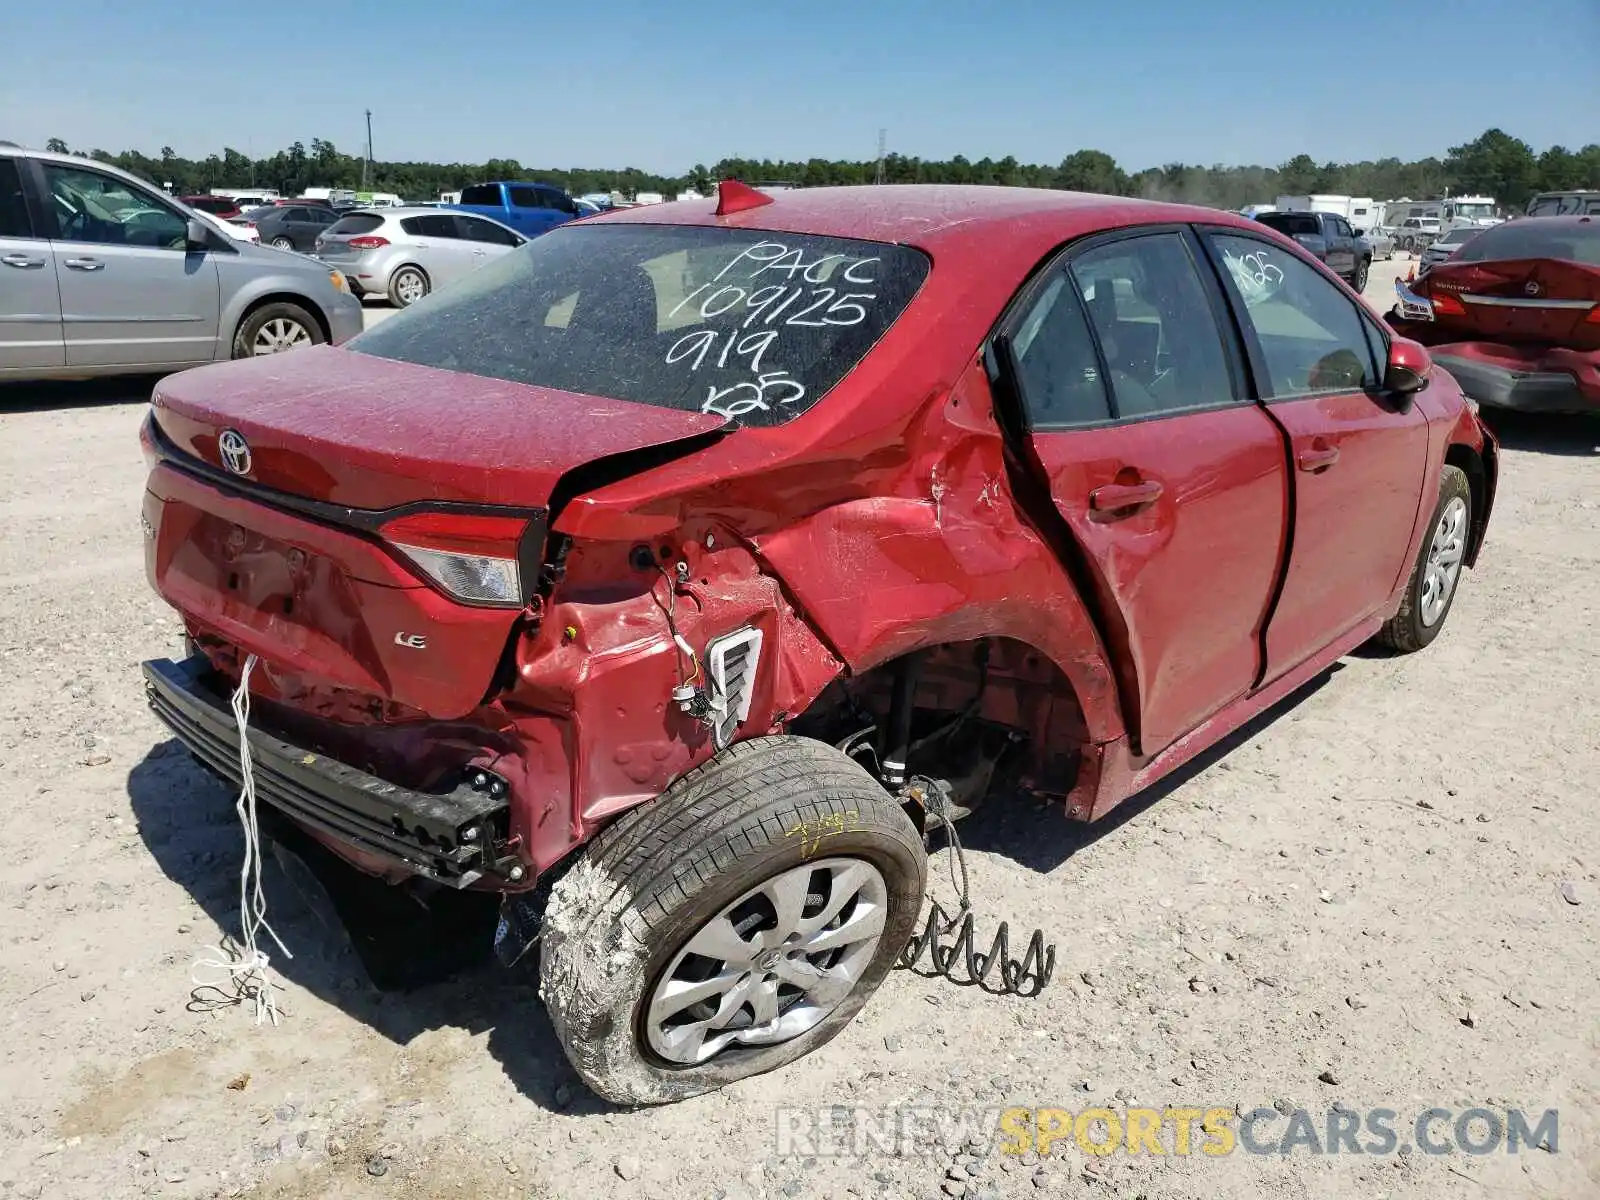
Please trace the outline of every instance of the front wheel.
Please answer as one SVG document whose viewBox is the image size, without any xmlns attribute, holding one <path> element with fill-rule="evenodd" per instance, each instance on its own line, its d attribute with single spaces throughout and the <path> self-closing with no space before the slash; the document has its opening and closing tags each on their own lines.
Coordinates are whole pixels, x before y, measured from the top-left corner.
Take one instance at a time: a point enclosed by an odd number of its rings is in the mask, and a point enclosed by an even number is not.
<svg viewBox="0 0 1600 1200">
<path fill-rule="evenodd" d="M 1384 625 L 1378 637 L 1395 652 L 1410 653 L 1427 646 L 1437 636 L 1452 606 L 1471 533 L 1471 490 L 1466 474 L 1458 467 L 1446 466 L 1442 473 L 1439 499 L 1428 535 L 1422 545 L 1398 613 Z"/>
<path fill-rule="evenodd" d="M 301 306 L 286 302 L 267 303 L 249 314 L 241 323 L 236 333 L 231 355 L 237 359 L 278 353 L 324 342 L 326 338 L 316 320 Z"/>
<path fill-rule="evenodd" d="M 723 752 L 602 833 L 552 891 L 543 928 L 540 992 L 571 1065 L 596 1094 L 626 1106 L 682 1100 L 790 1063 L 835 1037 L 879 986 L 912 935 L 921 907 L 927 860 L 917 831 L 895 800 L 855 762 L 827 745 L 798 737 L 753 738 Z"/>
</svg>

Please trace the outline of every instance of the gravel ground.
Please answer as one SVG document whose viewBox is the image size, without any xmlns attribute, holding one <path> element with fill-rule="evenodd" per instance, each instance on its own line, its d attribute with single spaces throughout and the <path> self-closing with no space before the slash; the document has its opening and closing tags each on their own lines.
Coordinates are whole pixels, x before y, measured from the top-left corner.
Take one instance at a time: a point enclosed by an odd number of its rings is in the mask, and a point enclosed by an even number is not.
<svg viewBox="0 0 1600 1200">
<path fill-rule="evenodd" d="M 1353 655 L 1311 689 L 1105 824 L 1083 828 L 1035 805 L 986 808 L 966 831 L 979 915 L 1059 942 L 1057 981 L 1037 999 L 999 998 L 898 972 L 841 1038 L 790 1069 L 664 1110 L 609 1111 L 570 1079 L 528 976 L 479 965 L 407 993 L 374 990 L 319 897 L 275 867 L 270 910 L 291 951 L 279 1028 L 191 1000 L 192 960 L 236 925 L 239 838 L 228 795 L 193 766 L 146 711 L 135 667 L 142 658 L 179 652 L 176 621 L 145 584 L 138 521 L 140 384 L 0 388 L 0 501 L 7 532 L 0 554 L 0 761 L 8 813 L 0 829 L 0 1002 L 5 1032 L 0 1064 L 0 1197 L 824 1196 L 1413 1197 L 1600 1195 L 1600 788 L 1600 659 L 1594 582 L 1600 563 L 1600 425 L 1557 421 L 1504 422 L 1504 473 L 1488 546 L 1437 644 L 1412 658 Z M 1411 1116 L 1428 1107 L 1560 1110 L 1558 1146 L 1508 1154 L 1086 1156 L 1069 1137 L 1049 1156 L 779 1154 L 777 1109 L 1054 1106 L 1308 1109 L 1319 1130 L 1333 1106 L 1395 1109 L 1404 1143 Z M 1379 263 L 1370 290 L 1382 300 L 1395 272 Z M 1293 1122 L 1277 1117 L 1260 1136 L 1275 1142 Z M 950 899 L 939 853 L 933 893 Z"/>
</svg>

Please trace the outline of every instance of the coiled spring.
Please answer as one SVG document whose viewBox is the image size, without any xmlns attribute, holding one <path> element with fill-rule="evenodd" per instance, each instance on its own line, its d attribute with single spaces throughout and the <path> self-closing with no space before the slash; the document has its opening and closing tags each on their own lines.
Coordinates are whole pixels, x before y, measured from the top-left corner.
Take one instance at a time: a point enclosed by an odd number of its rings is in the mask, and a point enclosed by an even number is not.
<svg viewBox="0 0 1600 1200">
<path fill-rule="evenodd" d="M 1056 946 L 1045 942 L 1042 929 L 1035 929 L 1020 961 L 1010 955 L 1008 924 L 1002 920 L 986 953 L 978 953 L 974 918 L 969 899 L 970 881 L 960 840 L 950 813 L 949 788 L 941 781 L 916 777 L 909 783 L 905 795 L 922 806 L 930 821 L 945 828 L 951 851 L 951 880 L 959 896 L 959 910 L 952 916 L 930 899 L 928 916 L 921 930 L 909 940 L 895 964 L 926 978 L 940 977 L 962 986 L 976 985 L 992 994 L 1034 997 L 1052 980 L 1056 959 Z M 998 965 L 999 981 L 990 978 Z"/>
<path fill-rule="evenodd" d="M 1045 942 L 1042 929 L 1035 929 L 1020 961 L 1010 955 L 1007 923 L 1002 920 L 986 953 L 977 952 L 974 915 L 969 909 L 951 917 L 935 902 L 930 902 L 927 919 L 921 931 L 908 942 L 896 965 L 928 978 L 941 977 L 961 985 L 976 985 L 993 994 L 1034 997 L 1052 980 L 1056 959 L 1056 946 Z M 990 977 L 998 966 L 998 982 Z M 926 956 L 928 964 L 918 967 L 918 962 Z M 955 939 L 947 944 L 944 940 L 953 934 Z"/>
</svg>

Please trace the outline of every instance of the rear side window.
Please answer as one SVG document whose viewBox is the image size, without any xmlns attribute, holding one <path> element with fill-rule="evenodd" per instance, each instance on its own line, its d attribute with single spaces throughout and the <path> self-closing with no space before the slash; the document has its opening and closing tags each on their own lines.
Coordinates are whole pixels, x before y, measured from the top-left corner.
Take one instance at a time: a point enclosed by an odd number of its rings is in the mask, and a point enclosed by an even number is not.
<svg viewBox="0 0 1600 1200">
<path fill-rule="evenodd" d="M 1109 377 L 1117 417 L 1141 417 L 1216 406 L 1236 399 L 1221 335 L 1200 277 L 1182 236 L 1174 233 L 1122 239 L 1074 256 L 1070 268 L 1095 332 Z"/>
<path fill-rule="evenodd" d="M 336 221 L 328 231 L 328 235 L 359 235 L 373 232 L 383 225 L 383 217 L 367 213 L 359 213 L 345 216 Z"/>
<path fill-rule="evenodd" d="M 405 218 L 400 223 L 403 230 L 410 235 L 452 239 L 457 238 L 457 230 L 453 219 L 446 215 L 426 215 Z"/>
<path fill-rule="evenodd" d="M 1011 345 L 1031 429 L 1042 430 L 1087 425 L 1107 421 L 1112 415 L 1093 339 L 1075 295 L 1070 277 L 1063 271 L 1055 273 L 1010 336 Z"/>
<path fill-rule="evenodd" d="M 545 203 L 540 189 L 533 187 L 512 187 L 508 189 L 512 206 L 523 208 L 539 208 L 548 207 Z"/>
<path fill-rule="evenodd" d="M 351 349 L 387 359 L 682 410 L 712 413 L 753 425 L 778 425 L 813 406 L 857 364 L 906 308 L 929 272 L 928 258 L 910 247 L 825 237 L 733 229 L 641 224 L 562 227 L 496 259 L 422 305 L 405 310 L 348 343 Z"/>
<path fill-rule="evenodd" d="M 502 203 L 501 187 L 496 184 L 469 185 L 462 190 L 460 204 L 471 205 L 499 207 Z"/>
<path fill-rule="evenodd" d="M 33 238 L 33 231 L 21 184 L 20 176 L 15 160 L 8 158 L 0 158 L 0 237 Z"/>
</svg>

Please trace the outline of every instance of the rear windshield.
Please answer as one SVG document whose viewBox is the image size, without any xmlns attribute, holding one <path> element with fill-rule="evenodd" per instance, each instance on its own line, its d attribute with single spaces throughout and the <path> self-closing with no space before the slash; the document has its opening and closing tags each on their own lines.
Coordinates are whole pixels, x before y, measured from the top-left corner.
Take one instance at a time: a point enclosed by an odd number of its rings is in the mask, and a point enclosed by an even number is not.
<svg viewBox="0 0 1600 1200">
<path fill-rule="evenodd" d="M 908 247 L 815 236 L 713 228 L 618 224 L 556 229 L 347 343 L 353 350 L 398 361 L 683 410 L 713 413 L 753 425 L 778 425 L 812 406 L 855 366 L 902 312 L 929 272 L 926 256 Z"/>
<path fill-rule="evenodd" d="M 1259 220 L 1270 227 L 1289 235 L 1321 235 L 1321 224 L 1315 216 L 1303 214 L 1284 214 L 1274 213 L 1261 216 Z"/>
<path fill-rule="evenodd" d="M 499 184 L 484 184 L 465 187 L 462 191 L 460 203 L 464 205 L 501 206 L 503 202 L 501 190 Z"/>
<path fill-rule="evenodd" d="M 1493 227 L 1482 232 L 1456 255 L 1454 261 L 1467 262 L 1525 259 L 1558 259 L 1600 266 L 1600 222 L 1521 220 Z"/>
<path fill-rule="evenodd" d="M 345 215 L 333 223 L 328 230 L 326 237 L 337 234 L 348 235 L 356 235 L 368 233 L 378 229 L 385 219 L 377 215 L 366 213 Z"/>
</svg>

